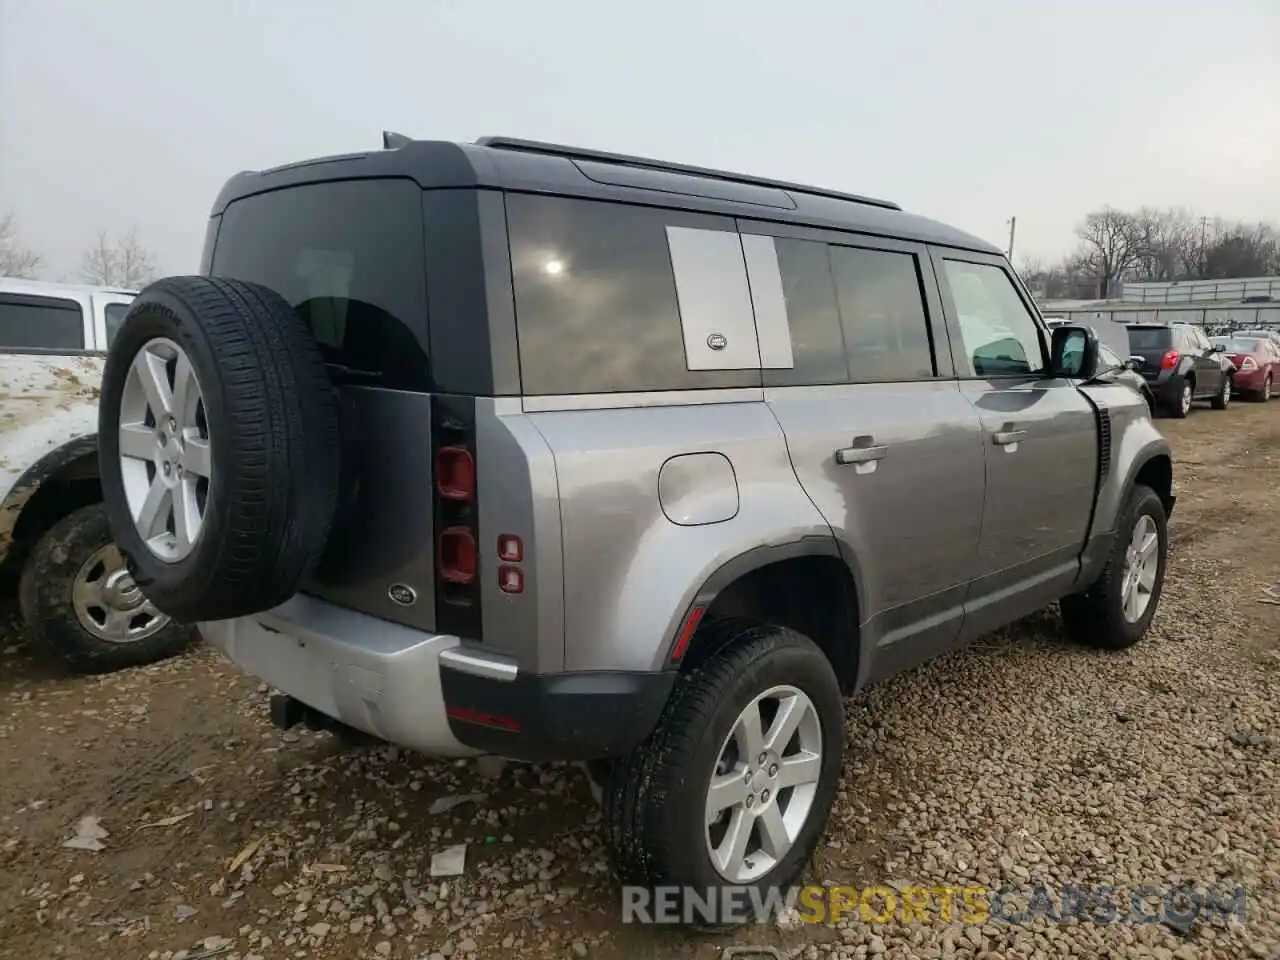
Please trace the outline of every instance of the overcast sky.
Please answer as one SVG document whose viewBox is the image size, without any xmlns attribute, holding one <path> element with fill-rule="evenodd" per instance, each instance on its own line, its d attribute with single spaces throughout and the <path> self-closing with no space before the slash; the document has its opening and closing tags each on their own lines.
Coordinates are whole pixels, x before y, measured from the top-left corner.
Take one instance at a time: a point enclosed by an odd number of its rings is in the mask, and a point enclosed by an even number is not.
<svg viewBox="0 0 1280 960">
<path fill-rule="evenodd" d="M 1083 213 L 1098 206 L 1183 205 L 1203 214 L 1280 221 L 1280 0 L 784 0 L 575 0 L 0 0 L 0 208 L 18 212 L 27 243 L 43 251 L 53 274 L 74 274 L 81 250 L 99 230 L 137 229 L 167 273 L 195 269 L 208 208 L 222 182 L 236 170 L 377 146 L 384 127 L 420 137 L 464 140 L 499 133 L 661 157 L 880 195 L 1004 245 L 1011 214 L 1018 218 L 1016 262 L 1026 254 L 1055 257 L 1073 245 L 1072 228 Z"/>
</svg>

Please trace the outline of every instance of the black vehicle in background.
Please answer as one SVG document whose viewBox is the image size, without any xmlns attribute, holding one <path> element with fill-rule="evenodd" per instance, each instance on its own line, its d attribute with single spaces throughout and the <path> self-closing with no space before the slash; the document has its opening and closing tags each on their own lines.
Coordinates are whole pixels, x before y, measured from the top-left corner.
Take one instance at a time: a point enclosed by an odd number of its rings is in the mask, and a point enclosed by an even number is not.
<svg viewBox="0 0 1280 960">
<path fill-rule="evenodd" d="M 1150 387 L 1159 408 L 1177 418 L 1186 417 L 1195 400 L 1210 400 L 1214 409 L 1225 409 L 1231 401 L 1235 368 L 1222 347 L 1213 345 L 1202 330 L 1190 324 L 1135 324 L 1127 324 L 1130 357 L 1143 362 L 1139 371 Z"/>
</svg>

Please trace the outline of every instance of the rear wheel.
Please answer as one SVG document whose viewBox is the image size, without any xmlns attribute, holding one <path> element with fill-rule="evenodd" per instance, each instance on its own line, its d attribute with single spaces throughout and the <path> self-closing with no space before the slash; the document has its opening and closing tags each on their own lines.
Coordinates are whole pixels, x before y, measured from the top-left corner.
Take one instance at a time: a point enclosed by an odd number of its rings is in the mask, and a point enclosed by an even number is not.
<svg viewBox="0 0 1280 960">
<path fill-rule="evenodd" d="M 1176 418 L 1186 418 L 1191 410 L 1194 394 L 1194 381 L 1188 378 L 1183 380 L 1178 395 L 1170 409 L 1171 415 Z"/>
<path fill-rule="evenodd" d="M 180 652 L 194 640 L 194 629 L 176 624 L 141 594 L 115 545 L 104 506 L 97 504 L 78 509 L 52 526 L 36 544 L 24 566 L 19 588 L 20 609 L 29 632 L 40 645 L 75 669 L 84 672 L 104 672 L 155 662 Z"/>
<path fill-rule="evenodd" d="M 1272 395 L 1272 378 L 1269 373 L 1264 380 L 1263 386 L 1257 395 L 1256 399 L 1260 402 L 1266 402 L 1270 400 Z"/>
<path fill-rule="evenodd" d="M 843 743 L 843 705 L 836 676 L 826 656 L 808 639 L 782 627 L 756 626 L 741 629 L 728 646 L 680 680 L 657 727 L 645 743 L 611 768 L 603 799 L 605 819 L 619 876 L 625 885 L 676 887 L 682 918 L 686 904 L 703 924 L 719 925 L 747 919 L 719 914 L 723 888 L 786 889 L 798 878 L 822 836 L 838 783 Z"/>
<path fill-rule="evenodd" d="M 1225 410 L 1229 406 L 1232 396 L 1232 378 L 1225 374 L 1222 379 L 1222 383 L 1218 392 L 1213 398 L 1211 402 L 1213 409 L 1218 410 Z"/>
</svg>

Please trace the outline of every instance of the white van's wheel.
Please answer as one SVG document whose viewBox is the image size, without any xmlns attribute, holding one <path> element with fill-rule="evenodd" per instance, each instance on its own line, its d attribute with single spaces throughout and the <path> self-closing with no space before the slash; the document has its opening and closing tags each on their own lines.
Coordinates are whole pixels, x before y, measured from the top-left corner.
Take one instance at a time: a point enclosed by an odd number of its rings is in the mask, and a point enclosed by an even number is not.
<svg viewBox="0 0 1280 960">
<path fill-rule="evenodd" d="M 193 629 L 177 624 L 154 606 L 137 588 L 113 539 L 105 508 L 99 503 L 76 510 L 53 525 L 35 545 L 24 566 L 19 589 L 20 609 L 29 632 L 40 644 L 75 669 L 88 672 L 102 672 L 154 662 L 180 652 L 195 638 Z"/>
</svg>

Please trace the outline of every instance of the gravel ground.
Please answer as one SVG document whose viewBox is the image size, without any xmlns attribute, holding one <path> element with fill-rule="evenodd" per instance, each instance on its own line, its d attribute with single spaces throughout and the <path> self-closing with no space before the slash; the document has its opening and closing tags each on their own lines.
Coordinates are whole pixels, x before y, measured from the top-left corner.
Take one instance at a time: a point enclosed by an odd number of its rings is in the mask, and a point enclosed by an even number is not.
<svg viewBox="0 0 1280 960">
<path fill-rule="evenodd" d="M 1102 654 L 1067 645 L 1051 610 L 849 701 L 845 774 L 827 840 L 809 871 L 814 881 L 862 885 L 1111 885 L 1125 898 L 1137 886 L 1190 884 L 1247 889 L 1247 920 L 1140 924 L 961 922 L 755 926 L 719 936 L 622 925 L 590 790 L 575 768 L 438 763 L 387 748 L 343 753 L 327 735 L 277 732 L 267 722 L 267 690 L 204 650 L 166 664 L 104 678 L 71 678 L 29 656 L 7 607 L 0 678 L 0 956 L 249 960 L 484 957 L 715 958 L 730 945 L 757 944 L 799 957 L 1280 957 L 1280 704 L 1280 609 L 1264 591 L 1280 587 L 1280 405 L 1240 405 L 1225 414 L 1198 409 L 1187 421 L 1161 421 L 1175 448 L 1178 503 L 1168 584 L 1151 637 L 1127 654 Z M 432 854 L 466 842 L 465 874 L 443 882 L 429 877 Z M 98 851 L 63 847 L 79 831 Z"/>
</svg>

